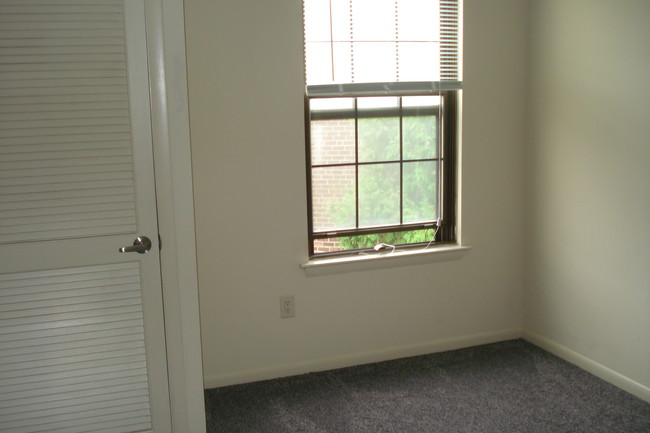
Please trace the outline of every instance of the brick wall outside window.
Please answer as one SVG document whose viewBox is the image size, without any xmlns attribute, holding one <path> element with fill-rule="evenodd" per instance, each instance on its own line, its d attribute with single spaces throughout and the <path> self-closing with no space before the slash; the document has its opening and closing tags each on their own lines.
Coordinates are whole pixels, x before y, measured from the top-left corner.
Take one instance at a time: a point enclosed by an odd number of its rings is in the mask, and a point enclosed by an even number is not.
<svg viewBox="0 0 650 433">
<path fill-rule="evenodd" d="M 312 165 L 344 163 L 353 163 L 355 159 L 355 134 L 354 119 L 336 119 L 334 120 L 319 120 L 311 122 L 311 149 Z M 315 168 L 312 171 L 312 214 L 315 228 L 336 228 L 337 224 L 330 214 L 339 203 L 347 191 L 354 191 L 355 173 L 354 167 L 349 167 Z M 338 241 L 331 239 L 314 241 L 314 253 L 330 252 L 339 250 Z"/>
</svg>

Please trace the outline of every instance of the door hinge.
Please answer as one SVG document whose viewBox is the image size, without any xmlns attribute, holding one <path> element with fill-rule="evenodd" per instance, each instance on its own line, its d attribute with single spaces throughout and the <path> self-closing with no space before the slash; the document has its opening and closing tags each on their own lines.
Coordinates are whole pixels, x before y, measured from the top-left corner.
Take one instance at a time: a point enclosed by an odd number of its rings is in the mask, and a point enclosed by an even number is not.
<svg viewBox="0 0 650 433">
<path fill-rule="evenodd" d="M 160 235 L 161 234 L 158 234 L 159 250 L 163 249 L 162 248 L 162 239 Z"/>
</svg>

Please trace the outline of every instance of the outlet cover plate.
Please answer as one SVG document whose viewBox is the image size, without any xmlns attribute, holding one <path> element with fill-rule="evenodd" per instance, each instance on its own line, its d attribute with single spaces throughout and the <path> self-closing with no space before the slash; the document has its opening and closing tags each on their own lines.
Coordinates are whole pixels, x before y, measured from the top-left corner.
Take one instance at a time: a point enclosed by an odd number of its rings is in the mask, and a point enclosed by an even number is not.
<svg viewBox="0 0 650 433">
<path fill-rule="evenodd" d="M 280 318 L 290 318 L 295 317 L 295 300 L 294 295 L 286 295 L 280 297 Z"/>
</svg>

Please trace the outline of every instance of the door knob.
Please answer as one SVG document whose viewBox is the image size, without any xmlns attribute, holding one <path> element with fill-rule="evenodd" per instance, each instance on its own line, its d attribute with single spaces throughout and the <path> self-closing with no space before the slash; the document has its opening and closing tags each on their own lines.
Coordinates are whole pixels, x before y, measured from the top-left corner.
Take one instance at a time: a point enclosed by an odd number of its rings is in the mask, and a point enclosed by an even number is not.
<svg viewBox="0 0 650 433">
<path fill-rule="evenodd" d="M 123 253 L 130 252 L 136 252 L 140 254 L 144 254 L 151 250 L 152 244 L 151 240 L 145 236 L 138 236 L 134 241 L 132 246 L 128 246 L 119 248 L 119 252 Z"/>
</svg>

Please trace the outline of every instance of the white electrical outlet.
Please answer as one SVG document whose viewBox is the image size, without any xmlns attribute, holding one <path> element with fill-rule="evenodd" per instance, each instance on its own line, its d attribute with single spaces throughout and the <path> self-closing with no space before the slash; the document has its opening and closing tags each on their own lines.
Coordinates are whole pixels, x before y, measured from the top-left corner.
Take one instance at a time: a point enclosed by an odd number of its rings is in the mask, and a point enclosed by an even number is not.
<svg viewBox="0 0 650 433">
<path fill-rule="evenodd" d="M 294 295 L 286 295 L 280 297 L 280 318 L 290 318 L 295 317 L 295 300 Z"/>
</svg>

